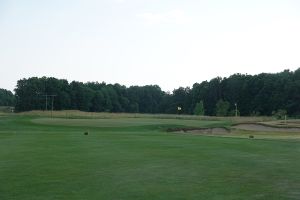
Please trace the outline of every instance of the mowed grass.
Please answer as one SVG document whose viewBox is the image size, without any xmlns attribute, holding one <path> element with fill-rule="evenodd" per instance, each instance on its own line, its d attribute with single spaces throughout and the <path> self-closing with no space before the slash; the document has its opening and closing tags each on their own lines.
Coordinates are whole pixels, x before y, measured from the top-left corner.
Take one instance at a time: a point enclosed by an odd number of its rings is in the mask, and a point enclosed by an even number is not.
<svg viewBox="0 0 300 200">
<path fill-rule="evenodd" d="M 0 121 L 0 199 L 20 199 L 24 200 L 47 199 L 141 199 L 147 200 L 160 199 L 300 199 L 300 140 L 263 140 L 176 134 L 165 132 L 166 128 L 175 126 L 212 127 L 228 126 L 230 123 L 226 121 L 212 121 L 144 118 L 140 119 L 60 119 L 40 118 L 25 116 L 1 116 Z M 83 135 L 87 130 L 90 135 Z"/>
<path fill-rule="evenodd" d="M 145 118 L 124 118 L 102 119 L 73 119 L 51 118 L 38 118 L 31 121 L 38 124 L 51 125 L 71 126 L 88 127 L 92 128 L 97 127 L 107 127 L 114 128 L 133 127 L 154 125 L 156 128 L 165 127 L 181 126 L 194 127 L 210 127 L 223 126 L 227 126 L 231 123 L 224 121 L 193 120 L 175 119 L 167 119 Z"/>
</svg>

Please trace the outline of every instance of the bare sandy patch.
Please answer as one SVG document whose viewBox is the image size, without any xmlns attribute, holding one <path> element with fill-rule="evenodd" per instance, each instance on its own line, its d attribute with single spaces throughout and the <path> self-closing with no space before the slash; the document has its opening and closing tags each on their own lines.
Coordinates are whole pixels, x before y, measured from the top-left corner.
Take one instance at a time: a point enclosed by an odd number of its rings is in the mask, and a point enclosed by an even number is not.
<svg viewBox="0 0 300 200">
<path fill-rule="evenodd" d="M 292 127 L 294 128 L 278 127 L 273 127 L 260 124 L 240 124 L 232 126 L 232 128 L 244 130 L 253 131 L 270 132 L 300 132 L 300 128 Z"/>
</svg>

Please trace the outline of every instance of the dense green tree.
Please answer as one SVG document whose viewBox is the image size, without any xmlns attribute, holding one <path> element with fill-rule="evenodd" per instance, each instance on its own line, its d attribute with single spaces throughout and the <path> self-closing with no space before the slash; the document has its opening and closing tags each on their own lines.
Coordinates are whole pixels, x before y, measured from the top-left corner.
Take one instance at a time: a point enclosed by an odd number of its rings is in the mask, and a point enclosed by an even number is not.
<svg viewBox="0 0 300 200">
<path fill-rule="evenodd" d="M 136 86 L 127 87 L 119 84 L 107 84 L 104 82 L 93 82 L 83 83 L 74 81 L 69 84 L 67 80 L 45 77 L 39 78 L 35 77 L 18 80 L 14 96 L 10 93 L 6 91 L 0 90 L 0 105 L 15 104 L 16 111 L 22 111 L 38 109 L 51 109 L 52 97 L 46 98 L 46 95 L 56 95 L 53 99 L 53 105 L 55 110 L 70 109 L 76 109 L 85 111 L 125 112 L 154 113 L 177 113 L 177 107 L 182 107 L 181 113 L 186 114 L 193 114 L 197 104 L 202 100 L 206 115 L 223 115 L 232 114 L 235 109 L 235 103 L 237 103 L 240 115 L 244 116 L 249 115 L 271 115 L 279 110 L 286 110 L 288 115 L 300 116 L 300 69 L 293 72 L 288 70 L 279 73 L 273 74 L 264 73 L 252 76 L 251 75 L 235 74 L 226 78 L 219 77 L 199 83 L 195 83 L 192 88 L 186 87 L 181 87 L 174 89 L 172 93 L 162 91 L 160 87 L 156 85 Z M 219 112 L 218 103 L 221 98 L 228 111 Z"/>
<path fill-rule="evenodd" d="M 101 90 L 95 92 L 93 97 L 92 100 L 92 105 L 90 110 L 93 112 L 101 112 L 105 110 L 105 104 L 104 106 L 105 101 L 104 96 L 101 91 Z"/>
<path fill-rule="evenodd" d="M 192 106 L 192 99 L 191 90 L 189 87 L 185 88 L 181 87 L 179 88 L 174 90 L 172 96 L 171 94 L 170 104 L 169 104 L 167 109 L 168 111 L 168 113 L 172 113 L 174 114 L 178 112 L 177 108 L 180 107 L 181 109 L 180 113 L 185 114 L 192 114 L 194 108 L 190 107 Z"/>
<path fill-rule="evenodd" d="M 208 115 L 214 115 L 216 114 L 216 110 L 215 107 L 217 102 L 221 97 L 222 93 L 221 86 L 222 78 L 218 77 L 213 79 L 207 83 L 207 92 L 203 99 L 205 104 L 204 106 L 206 109 L 207 116 Z"/>
<path fill-rule="evenodd" d="M 76 82 L 74 81 L 70 83 L 71 95 L 70 93 L 71 101 L 71 108 L 73 109 L 77 109 L 83 111 L 90 111 L 90 109 L 92 106 L 92 102 L 91 102 L 94 95 L 94 91 L 85 85 L 81 82 Z"/>
<path fill-rule="evenodd" d="M 45 80 L 44 76 L 43 78 L 31 77 L 33 78 L 26 79 L 22 79 L 17 82 L 17 86 L 15 90 L 16 102 L 15 110 L 18 111 L 39 110 L 45 107 L 45 103 L 43 103 L 47 101 L 42 102 L 42 98 L 43 98 L 42 94 L 44 94 L 45 90 Z"/>
<path fill-rule="evenodd" d="M 216 107 L 216 115 L 219 116 L 227 116 L 228 114 L 228 110 L 229 112 L 230 105 L 228 101 L 224 101 L 221 99 L 217 102 Z"/>
<path fill-rule="evenodd" d="M 202 115 L 203 116 L 205 112 L 204 110 L 204 106 L 203 101 L 200 101 L 200 102 L 196 104 L 194 111 L 194 114 L 197 115 Z"/>
<path fill-rule="evenodd" d="M 1 89 L 0 87 L 0 106 L 14 106 L 15 104 L 15 97 L 11 91 L 5 89 Z"/>
</svg>

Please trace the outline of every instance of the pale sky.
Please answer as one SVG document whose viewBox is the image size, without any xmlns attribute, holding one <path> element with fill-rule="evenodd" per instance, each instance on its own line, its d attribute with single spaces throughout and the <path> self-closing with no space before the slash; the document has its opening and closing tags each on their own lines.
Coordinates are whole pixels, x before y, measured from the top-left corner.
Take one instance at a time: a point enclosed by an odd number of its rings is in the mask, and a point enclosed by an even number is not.
<svg viewBox="0 0 300 200">
<path fill-rule="evenodd" d="M 119 83 L 127 86 L 138 85 L 156 84 L 166 91 L 170 91 L 181 86 L 191 86 L 196 82 L 200 82 L 211 79 L 217 76 L 226 77 L 234 73 L 257 74 L 263 72 L 279 72 L 285 69 L 295 70 L 300 67 L 300 0 L 294 0 L 0 0 L 0 88 L 12 90 L 16 87 L 17 80 L 34 76 L 48 76 L 85 82 L 90 81 L 113 83 Z"/>
</svg>

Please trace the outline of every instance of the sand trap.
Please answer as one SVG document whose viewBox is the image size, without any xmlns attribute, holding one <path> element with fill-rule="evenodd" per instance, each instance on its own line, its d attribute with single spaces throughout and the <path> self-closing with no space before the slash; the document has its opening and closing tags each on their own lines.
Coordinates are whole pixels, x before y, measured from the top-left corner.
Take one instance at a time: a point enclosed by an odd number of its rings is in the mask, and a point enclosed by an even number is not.
<svg viewBox="0 0 300 200">
<path fill-rule="evenodd" d="M 278 121 L 273 121 L 263 122 L 263 124 L 271 126 L 282 127 L 284 128 L 289 127 L 296 128 L 300 128 L 300 120 L 296 119 L 298 120 L 289 120 L 285 121 L 281 120 L 281 121 L 276 120 Z"/>
<path fill-rule="evenodd" d="M 269 132 L 300 132 L 300 128 L 292 128 L 272 127 L 259 124 L 237 124 L 239 125 L 232 126 L 232 128 L 244 130 L 254 131 Z"/>
</svg>

